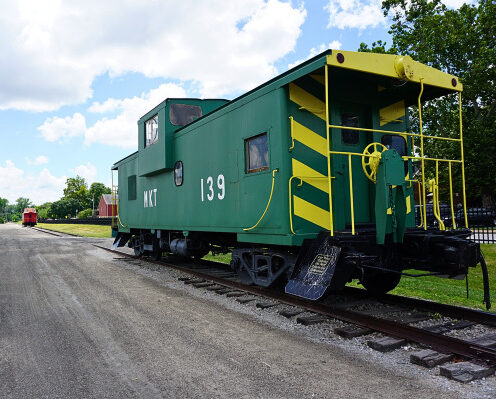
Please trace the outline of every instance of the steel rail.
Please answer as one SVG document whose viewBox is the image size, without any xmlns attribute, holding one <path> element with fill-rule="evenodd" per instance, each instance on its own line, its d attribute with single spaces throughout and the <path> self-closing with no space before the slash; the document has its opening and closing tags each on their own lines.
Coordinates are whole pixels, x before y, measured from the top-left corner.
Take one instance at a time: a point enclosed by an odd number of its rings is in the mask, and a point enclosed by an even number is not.
<svg viewBox="0 0 496 399">
<path fill-rule="evenodd" d="M 485 346 L 444 335 L 435 333 L 387 319 L 383 319 L 349 310 L 336 308 L 317 302 L 308 301 L 301 298 L 269 290 L 265 288 L 256 286 L 248 286 L 242 283 L 221 278 L 186 267 L 180 266 L 163 261 L 155 261 L 144 259 L 144 261 L 167 266 L 205 280 L 209 280 L 219 285 L 276 300 L 287 305 L 296 306 L 315 313 L 377 331 L 388 335 L 429 346 L 438 351 L 446 353 L 452 353 L 479 363 L 484 363 L 492 366 L 496 365 L 496 350 Z M 91 244 L 101 249 L 130 258 L 140 259 L 132 255 L 110 249 L 96 244 Z"/>
<path fill-rule="evenodd" d="M 384 294 L 375 298 L 387 304 L 401 304 L 419 308 L 426 311 L 442 314 L 444 316 L 451 317 L 458 320 L 462 319 L 494 327 L 496 327 L 496 313 L 491 313 L 481 310 L 468 308 L 435 302 L 423 299 L 389 294 Z M 362 297 L 367 297 L 367 292 L 363 289 L 351 287 L 345 287 L 344 293 L 349 293 L 353 295 L 359 295 Z"/>
</svg>

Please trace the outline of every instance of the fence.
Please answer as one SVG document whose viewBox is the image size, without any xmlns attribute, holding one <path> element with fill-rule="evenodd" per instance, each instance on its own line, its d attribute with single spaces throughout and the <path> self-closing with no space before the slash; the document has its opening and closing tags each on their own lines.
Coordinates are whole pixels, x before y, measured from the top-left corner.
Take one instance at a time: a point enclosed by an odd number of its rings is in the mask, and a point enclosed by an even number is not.
<svg viewBox="0 0 496 399">
<path fill-rule="evenodd" d="M 496 243 L 496 211 L 489 208 L 467 208 L 467 219 L 469 227 L 472 231 L 471 239 L 477 242 L 491 244 Z M 440 217 L 446 228 L 451 230 L 453 219 L 450 206 L 446 204 L 440 204 Z M 426 211 L 427 227 L 438 227 L 439 224 L 434 215 L 432 204 L 427 204 Z M 457 209 L 454 213 L 455 227 L 465 227 L 465 221 L 463 209 Z M 419 226 L 421 221 L 420 207 L 416 205 L 415 210 L 416 222 Z"/>
<path fill-rule="evenodd" d="M 37 221 L 41 223 L 58 224 L 81 224 L 104 225 L 111 225 L 112 217 L 100 218 L 93 218 L 89 218 L 71 219 L 40 219 Z"/>
</svg>

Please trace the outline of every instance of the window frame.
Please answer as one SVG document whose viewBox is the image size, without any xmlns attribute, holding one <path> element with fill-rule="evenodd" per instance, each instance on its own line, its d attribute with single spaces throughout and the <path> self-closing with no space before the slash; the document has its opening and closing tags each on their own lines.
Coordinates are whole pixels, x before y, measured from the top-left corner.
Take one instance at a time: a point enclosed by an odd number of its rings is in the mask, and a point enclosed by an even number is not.
<svg viewBox="0 0 496 399">
<path fill-rule="evenodd" d="M 128 201 L 132 201 L 137 200 L 137 175 L 129 175 L 128 178 L 127 184 L 128 184 L 127 196 Z M 134 186 L 134 191 L 135 192 L 131 193 L 131 182 L 133 178 L 134 182 L 133 184 Z"/>
<path fill-rule="evenodd" d="M 174 103 L 173 103 L 171 103 L 169 107 L 168 117 L 170 125 L 177 127 L 182 127 L 190 124 L 197 120 L 203 116 L 203 110 L 201 106 L 197 104 Z M 180 124 L 174 123 L 174 122 L 178 122 L 175 120 L 173 121 L 173 117 L 172 119 L 171 114 L 173 114 L 173 109 L 177 106 L 181 106 L 194 107 L 200 110 L 200 115 L 186 124 Z"/>
<path fill-rule="evenodd" d="M 155 144 L 159 141 L 159 120 L 158 113 L 148 118 L 144 123 L 144 128 L 145 148 L 147 148 Z M 151 120 L 156 119 L 156 127 L 157 125 L 155 139 L 156 140 L 152 141 L 150 136 L 150 142 L 148 142 L 148 129 L 147 131 L 148 122 L 153 121 Z"/>
<path fill-rule="evenodd" d="M 179 187 L 183 185 L 184 179 L 184 167 L 183 162 L 179 160 L 180 161 L 176 161 L 174 165 L 174 183 L 176 187 Z M 177 165 L 180 165 L 181 175 L 181 180 L 180 184 L 177 184 L 177 175 L 176 170 Z"/>
<path fill-rule="evenodd" d="M 254 135 L 244 137 L 244 142 L 245 164 L 245 174 L 251 175 L 268 171 L 270 167 L 270 152 L 269 150 L 270 148 L 269 131 L 267 130 Z M 259 168 L 255 168 L 251 169 L 249 167 L 250 160 L 249 151 L 249 141 L 258 137 L 264 136 L 262 135 L 266 135 L 267 151 L 267 165 Z"/>
</svg>

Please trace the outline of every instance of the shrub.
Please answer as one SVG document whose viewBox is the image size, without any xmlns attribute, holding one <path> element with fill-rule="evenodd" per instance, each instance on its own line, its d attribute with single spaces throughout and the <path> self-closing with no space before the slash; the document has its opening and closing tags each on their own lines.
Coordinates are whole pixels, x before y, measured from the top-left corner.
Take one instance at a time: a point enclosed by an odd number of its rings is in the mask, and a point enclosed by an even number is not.
<svg viewBox="0 0 496 399">
<path fill-rule="evenodd" d="M 78 218 L 86 218 L 92 216 L 92 210 L 93 209 L 89 208 L 78 213 Z"/>
</svg>

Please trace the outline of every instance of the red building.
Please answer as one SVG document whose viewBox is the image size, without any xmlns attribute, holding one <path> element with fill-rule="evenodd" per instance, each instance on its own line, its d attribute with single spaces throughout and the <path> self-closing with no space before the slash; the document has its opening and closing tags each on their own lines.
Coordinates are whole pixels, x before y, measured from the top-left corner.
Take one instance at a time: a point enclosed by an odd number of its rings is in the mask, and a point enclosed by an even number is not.
<svg viewBox="0 0 496 399">
<path fill-rule="evenodd" d="M 114 202 L 112 204 L 112 195 L 110 194 L 103 194 L 100 200 L 98 207 L 99 213 L 99 217 L 107 217 L 116 216 L 117 214 L 117 197 L 114 198 Z"/>
</svg>

